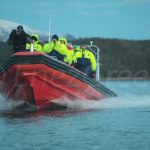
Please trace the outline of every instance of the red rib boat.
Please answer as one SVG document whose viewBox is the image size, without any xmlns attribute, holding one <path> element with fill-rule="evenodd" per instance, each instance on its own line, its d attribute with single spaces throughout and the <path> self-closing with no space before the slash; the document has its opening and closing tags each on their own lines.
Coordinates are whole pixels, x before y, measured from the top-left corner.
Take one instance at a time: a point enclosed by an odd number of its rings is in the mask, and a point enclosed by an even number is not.
<svg viewBox="0 0 150 150">
<path fill-rule="evenodd" d="M 11 56 L 0 68 L 0 92 L 6 96 L 8 100 L 23 101 L 27 102 L 27 103 L 35 106 L 38 108 L 54 107 L 59 104 L 54 101 L 60 101 L 64 98 L 74 101 L 78 99 L 83 100 L 99 100 L 103 98 L 108 97 L 116 96 L 116 94 L 98 82 L 88 77 L 83 73 L 72 67 L 62 62 L 61 62 L 54 58 L 44 54 L 36 52 L 18 52 Z"/>
</svg>

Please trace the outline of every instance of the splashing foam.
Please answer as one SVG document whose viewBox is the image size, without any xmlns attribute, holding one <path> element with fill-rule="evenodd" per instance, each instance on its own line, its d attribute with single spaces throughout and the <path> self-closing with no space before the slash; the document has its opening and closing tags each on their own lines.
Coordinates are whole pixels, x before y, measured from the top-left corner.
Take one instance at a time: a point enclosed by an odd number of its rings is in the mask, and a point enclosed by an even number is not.
<svg viewBox="0 0 150 150">
<path fill-rule="evenodd" d="M 24 103 L 22 102 L 24 101 L 18 101 L 10 100 L 8 101 L 6 97 L 0 94 L 0 111 L 12 110 L 18 106 L 19 106 Z"/>
<path fill-rule="evenodd" d="M 59 105 L 64 106 L 65 106 L 70 109 L 109 109 L 114 108 L 112 109 L 130 108 L 143 107 L 150 106 L 150 96 L 148 95 L 139 96 L 131 95 L 127 95 L 129 96 L 109 98 L 101 100 L 96 101 L 94 100 L 82 100 L 78 99 L 74 100 L 73 101 L 66 98 L 59 99 L 55 99 L 53 102 Z M 0 111 L 12 110 L 17 107 L 23 104 L 25 102 L 21 101 L 17 101 L 11 100 L 8 101 L 6 97 L 0 94 Z"/>
<path fill-rule="evenodd" d="M 148 95 L 137 97 L 138 96 L 133 96 L 129 95 L 131 96 L 121 97 L 109 98 L 101 100 L 96 101 L 94 100 L 86 100 L 82 101 L 78 99 L 73 101 L 70 100 L 66 98 L 60 99 L 55 100 L 54 103 L 64 106 L 71 109 L 108 109 L 113 108 L 113 109 L 130 108 L 143 107 L 150 106 L 150 96 L 146 96 Z"/>
</svg>

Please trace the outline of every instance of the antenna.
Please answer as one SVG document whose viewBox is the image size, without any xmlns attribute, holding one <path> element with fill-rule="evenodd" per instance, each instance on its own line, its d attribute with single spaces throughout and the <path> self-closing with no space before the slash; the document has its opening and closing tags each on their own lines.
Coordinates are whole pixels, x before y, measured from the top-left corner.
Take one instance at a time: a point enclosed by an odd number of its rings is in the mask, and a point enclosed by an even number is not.
<svg viewBox="0 0 150 150">
<path fill-rule="evenodd" d="M 48 26 L 49 30 L 49 35 L 48 40 L 50 43 L 51 35 L 51 24 L 52 20 L 53 19 L 49 18 L 49 28 Z"/>
</svg>

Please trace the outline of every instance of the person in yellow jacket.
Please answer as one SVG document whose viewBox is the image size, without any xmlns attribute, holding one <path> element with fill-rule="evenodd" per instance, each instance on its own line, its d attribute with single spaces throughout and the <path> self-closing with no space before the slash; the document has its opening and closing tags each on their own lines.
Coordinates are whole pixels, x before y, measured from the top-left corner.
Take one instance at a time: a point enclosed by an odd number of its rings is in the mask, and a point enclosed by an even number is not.
<svg viewBox="0 0 150 150">
<path fill-rule="evenodd" d="M 55 45 L 58 41 L 58 37 L 55 33 L 52 37 L 50 42 L 44 44 L 43 48 L 43 52 L 49 55 L 54 48 Z"/>
<path fill-rule="evenodd" d="M 50 54 L 48 55 L 57 57 L 58 60 L 63 61 L 64 61 L 65 56 L 66 58 L 67 50 L 67 40 L 65 38 L 61 37 L 60 37 L 58 41 L 58 43 L 57 41 L 53 49 L 50 53 Z"/>
<path fill-rule="evenodd" d="M 31 44 L 32 42 L 33 45 L 34 51 L 40 52 L 44 52 L 42 51 L 42 47 L 39 43 L 39 36 L 35 34 L 34 34 L 30 36 L 31 41 L 31 43 L 28 43 L 26 43 L 26 49 L 29 50 L 30 50 L 31 46 Z"/>
<path fill-rule="evenodd" d="M 65 59 L 64 57 L 64 62 L 70 65 L 72 64 L 72 62 L 74 54 L 74 49 L 72 44 L 70 43 L 68 43 L 67 46 L 67 51 Z"/>
<path fill-rule="evenodd" d="M 81 46 L 76 48 L 75 53 L 73 57 L 73 59 L 74 67 L 83 72 L 88 76 L 91 77 L 93 77 L 96 71 L 96 60 L 94 54 L 89 50 L 87 48 L 86 44 L 83 43 Z"/>
</svg>

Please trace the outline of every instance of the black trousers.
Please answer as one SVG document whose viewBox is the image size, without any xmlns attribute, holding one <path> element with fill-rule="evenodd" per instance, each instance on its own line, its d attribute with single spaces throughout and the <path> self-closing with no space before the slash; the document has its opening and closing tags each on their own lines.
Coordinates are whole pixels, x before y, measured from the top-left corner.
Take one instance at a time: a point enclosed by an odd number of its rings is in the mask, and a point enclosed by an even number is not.
<svg viewBox="0 0 150 150">
<path fill-rule="evenodd" d="M 88 75 L 86 76 L 92 77 L 91 64 L 90 60 L 86 58 L 78 58 L 77 61 L 76 65 L 75 63 L 75 68 L 86 74 Z"/>
<path fill-rule="evenodd" d="M 64 56 L 62 55 L 58 52 L 54 50 L 53 50 L 48 54 L 51 56 L 56 56 L 58 60 L 63 61 L 64 61 Z"/>
</svg>

